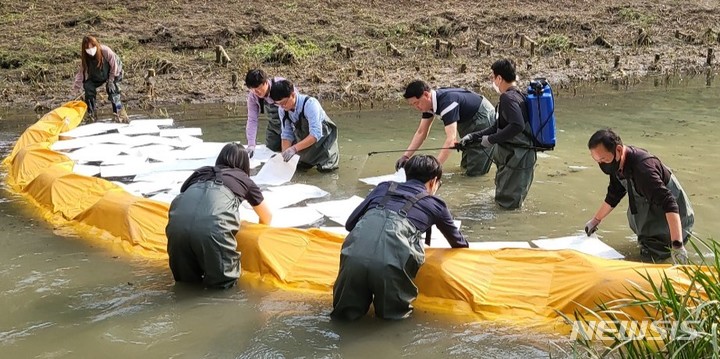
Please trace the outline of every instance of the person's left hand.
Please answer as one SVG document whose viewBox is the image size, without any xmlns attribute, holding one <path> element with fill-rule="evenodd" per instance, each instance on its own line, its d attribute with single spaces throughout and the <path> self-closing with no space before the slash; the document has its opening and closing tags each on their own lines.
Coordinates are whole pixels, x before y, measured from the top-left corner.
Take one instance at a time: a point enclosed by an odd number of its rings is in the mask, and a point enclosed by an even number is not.
<svg viewBox="0 0 720 359">
<path fill-rule="evenodd" d="M 110 94 L 116 94 L 117 92 L 117 88 L 114 83 L 113 81 L 108 81 L 107 84 L 107 92 Z"/>
<path fill-rule="evenodd" d="M 286 162 L 290 161 L 290 160 L 297 152 L 296 148 L 294 146 L 290 146 L 290 147 L 283 151 L 282 154 L 283 160 Z"/>
<path fill-rule="evenodd" d="M 245 149 L 248 154 L 249 158 L 252 158 L 254 154 L 255 146 L 247 146 Z"/>
<path fill-rule="evenodd" d="M 483 136 L 482 137 L 481 144 L 484 148 L 488 148 L 493 146 L 494 145 L 489 142 L 489 136 L 487 135 Z"/>
</svg>

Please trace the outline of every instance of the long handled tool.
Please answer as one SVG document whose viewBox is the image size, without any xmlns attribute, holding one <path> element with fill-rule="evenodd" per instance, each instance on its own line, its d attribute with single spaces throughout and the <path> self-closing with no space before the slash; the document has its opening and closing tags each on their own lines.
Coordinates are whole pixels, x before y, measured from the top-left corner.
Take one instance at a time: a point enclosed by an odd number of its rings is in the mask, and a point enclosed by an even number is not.
<svg viewBox="0 0 720 359">
<path fill-rule="evenodd" d="M 402 149 L 404 150 L 393 150 L 377 151 L 369 152 L 367 156 L 371 156 L 375 154 L 392 153 L 405 152 L 409 150 L 405 149 Z M 458 147 L 457 146 L 454 146 L 450 147 L 429 148 L 419 149 L 413 149 L 409 151 L 417 151 L 421 150 L 428 151 L 438 150 L 449 149 L 458 149 Z"/>
</svg>

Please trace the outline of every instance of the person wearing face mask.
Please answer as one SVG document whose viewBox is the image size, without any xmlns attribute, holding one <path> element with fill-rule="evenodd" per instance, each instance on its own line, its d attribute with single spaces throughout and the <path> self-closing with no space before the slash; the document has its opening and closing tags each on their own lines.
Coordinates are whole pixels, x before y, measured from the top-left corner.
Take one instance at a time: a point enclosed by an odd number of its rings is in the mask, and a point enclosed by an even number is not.
<svg viewBox="0 0 720 359">
<path fill-rule="evenodd" d="M 121 103 L 120 96 L 121 91 L 119 85 L 123 76 L 122 62 L 115 52 L 107 46 L 100 44 L 96 38 L 91 36 L 85 36 L 82 41 L 81 46 L 81 63 L 80 68 L 76 75 L 73 87 L 74 92 L 84 89 L 84 100 L 87 105 L 89 118 L 93 122 L 97 120 L 96 96 L 98 87 L 105 85 L 108 98 L 112 105 L 112 109 L 116 120 L 120 122 L 130 122 L 125 109 Z"/>
<path fill-rule="evenodd" d="M 462 151 L 461 160 L 461 166 L 467 176 L 480 176 L 485 174 L 490 170 L 492 150 L 475 147 L 459 148 L 455 146 L 457 133 L 461 136 L 490 127 L 495 121 L 495 110 L 491 103 L 484 97 L 472 91 L 459 88 L 441 88 L 434 90 L 421 80 L 416 80 L 407 85 L 404 93 L 404 97 L 410 105 L 422 112 L 420 123 L 407 149 L 394 165 L 396 170 L 402 168 L 404 164 L 424 142 L 428 135 L 435 116 L 439 116 L 444 126 L 445 140 L 437 158 L 442 165 L 449 157 L 453 148 Z"/>
<path fill-rule="evenodd" d="M 306 169 L 316 167 L 321 172 L 330 172 L 335 170 L 339 167 L 338 130 L 336 125 L 327 115 L 317 99 L 297 92 L 293 84 L 287 80 L 282 80 L 274 83 L 270 91 L 270 96 L 278 107 L 278 114 L 281 119 L 281 147 L 283 160 L 287 163 L 295 154 L 299 155 L 298 169 Z"/>
<path fill-rule="evenodd" d="M 532 183 L 537 156 L 533 146 L 525 97 L 516 84 L 517 76 L 514 62 L 508 59 L 501 59 L 493 63 L 491 67 L 492 73 L 491 77 L 492 85 L 496 92 L 500 94 L 499 103 L 497 107 L 497 120 L 492 126 L 481 131 L 471 133 L 460 139 L 459 146 L 464 147 L 479 145 L 485 148 L 495 148 L 493 159 L 497 167 L 495 179 L 495 201 L 501 208 L 512 209 L 520 208 L 526 198 Z"/>
<path fill-rule="evenodd" d="M 660 160 L 643 149 L 632 146 L 623 145 L 621 138 L 612 129 L 602 129 L 594 133 L 588 142 L 591 157 L 598 163 L 601 171 L 609 176 L 610 181 L 605 199 L 596 213 L 585 225 L 585 231 L 588 236 L 595 232 L 603 219 L 608 216 L 627 193 L 629 201 L 627 216 L 631 230 L 637 235 L 642 259 L 655 262 L 672 257 L 675 264 L 683 264 L 687 262 L 687 252 L 684 245 L 688 239 L 694 223 L 694 213 L 688 197 L 674 174 Z"/>
<path fill-rule="evenodd" d="M 281 151 L 281 128 L 280 119 L 277 106 L 270 96 L 270 91 L 274 83 L 285 79 L 281 77 L 270 77 L 262 69 L 252 69 L 247 72 L 245 79 L 245 84 L 248 89 L 247 102 L 248 117 L 246 127 L 246 136 L 248 145 L 246 149 L 252 159 L 255 150 L 259 113 L 267 113 L 268 117 L 268 123 L 266 131 L 265 142 L 266 147 L 275 152 Z"/>
<path fill-rule="evenodd" d="M 455 225 L 446 204 L 436 194 L 442 183 L 442 166 L 435 157 L 428 155 L 416 155 L 409 159 L 405 165 L 406 179 L 405 183 L 387 182 L 380 183 L 352 213 L 346 223 L 345 228 L 350 232 L 345 239 L 341 249 L 339 273 L 333 287 L 333 310 L 331 314 L 332 319 L 355 320 L 364 317 L 372 303 L 376 317 L 395 320 L 409 317 L 412 312 L 412 303 L 419 293 L 413 281 L 425 258 L 423 240 L 429 238 L 431 225 L 436 225 L 453 248 L 468 248 L 468 243 Z"/>
</svg>

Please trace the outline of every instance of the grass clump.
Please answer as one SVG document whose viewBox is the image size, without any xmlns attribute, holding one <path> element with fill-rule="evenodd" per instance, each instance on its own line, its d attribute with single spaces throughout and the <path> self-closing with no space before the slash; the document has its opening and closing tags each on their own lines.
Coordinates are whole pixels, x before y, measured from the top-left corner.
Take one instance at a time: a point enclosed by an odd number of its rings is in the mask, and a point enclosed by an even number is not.
<svg viewBox="0 0 720 359">
<path fill-rule="evenodd" d="M 655 22 L 655 17 L 651 15 L 643 13 L 637 10 L 627 7 L 621 8 L 618 12 L 618 14 L 623 21 L 628 22 L 633 22 L 642 25 L 646 26 L 651 24 Z"/>
<path fill-rule="evenodd" d="M 567 36 L 558 34 L 554 34 L 549 36 L 538 39 L 538 43 L 540 46 L 542 51 L 546 53 L 556 52 L 563 51 L 571 49 L 573 45 Z"/>
<path fill-rule="evenodd" d="M 720 315 L 720 246 L 712 240 L 703 241 L 698 239 L 698 244 L 693 242 L 692 246 L 700 256 L 700 261 L 677 267 L 677 271 L 683 275 L 684 279 L 670 278 L 665 272 L 659 278 L 653 278 L 648 274 L 640 273 L 646 285 L 635 284 L 629 291 L 629 298 L 609 303 L 602 303 L 595 309 L 585 308 L 584 312 L 575 311 L 574 319 L 560 313 L 566 323 L 580 328 L 579 334 L 575 339 L 575 357 L 590 358 L 720 358 L 720 335 L 718 319 Z M 639 309 L 645 314 L 645 320 L 629 317 L 622 309 Z M 713 259 L 707 259 L 702 255 L 709 248 Z M 603 324 L 601 329 L 599 323 Z"/>
<path fill-rule="evenodd" d="M 321 51 L 317 44 L 308 40 L 291 37 L 285 38 L 275 35 L 264 41 L 255 44 L 246 49 L 246 55 L 267 63 L 277 63 L 290 64 L 295 63 L 299 60 L 319 54 Z"/>
</svg>

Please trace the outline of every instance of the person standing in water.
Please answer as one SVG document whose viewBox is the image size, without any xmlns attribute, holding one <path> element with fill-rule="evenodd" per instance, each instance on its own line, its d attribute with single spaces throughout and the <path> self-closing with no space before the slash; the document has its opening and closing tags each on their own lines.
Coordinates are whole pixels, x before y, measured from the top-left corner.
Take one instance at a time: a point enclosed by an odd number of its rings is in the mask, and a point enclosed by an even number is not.
<svg viewBox="0 0 720 359">
<path fill-rule="evenodd" d="M 624 145 L 619 135 L 610 129 L 603 129 L 595 132 L 588 141 L 588 146 L 591 156 L 598 164 L 602 172 L 609 176 L 609 183 L 605 199 L 595 214 L 585 225 L 585 231 L 588 236 L 595 232 L 603 219 L 607 217 L 627 193 L 629 201 L 627 216 L 630 228 L 637 235 L 640 246 L 640 253 L 643 259 L 655 262 L 672 257 L 675 264 L 685 264 L 687 260 L 687 252 L 684 245 L 688 240 L 694 224 L 694 212 L 688 197 L 674 174 L 655 156 L 640 148 Z"/>
<path fill-rule="evenodd" d="M 514 63 L 508 59 L 501 59 L 492 64 L 491 68 L 492 72 L 490 76 L 493 88 L 500 94 L 499 103 L 497 107 L 497 121 L 490 127 L 481 131 L 468 134 L 461 139 L 459 144 L 462 149 L 476 144 L 488 150 L 494 148 L 493 159 L 497 167 L 495 178 L 495 202 L 504 209 L 515 209 L 521 207 L 528 193 L 534 178 L 534 169 L 537 157 L 529 131 L 529 117 L 525 97 L 518 88 L 516 83 L 517 77 Z"/>
</svg>

